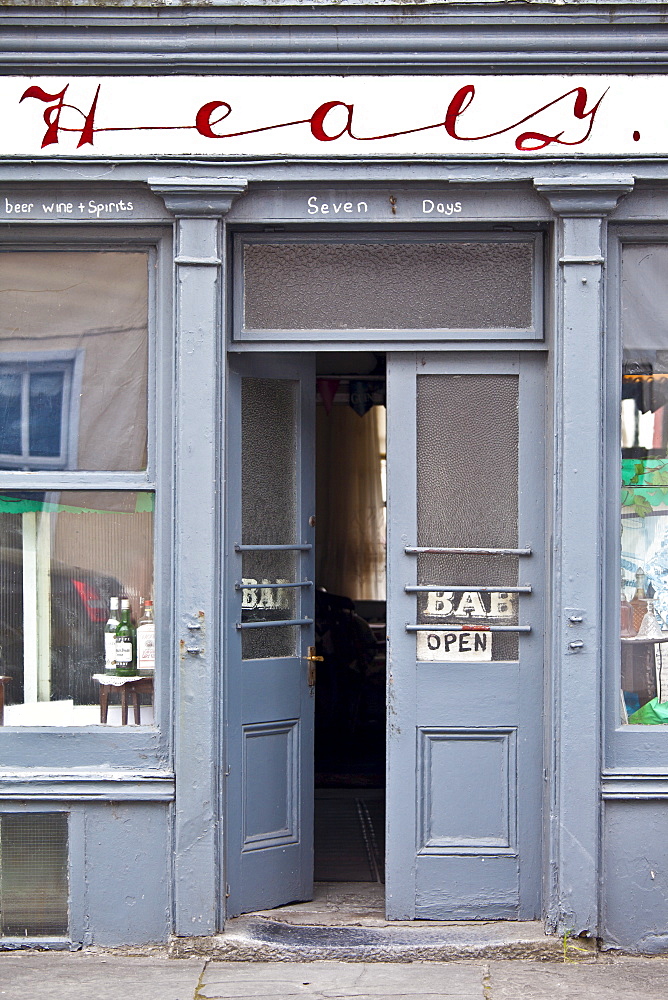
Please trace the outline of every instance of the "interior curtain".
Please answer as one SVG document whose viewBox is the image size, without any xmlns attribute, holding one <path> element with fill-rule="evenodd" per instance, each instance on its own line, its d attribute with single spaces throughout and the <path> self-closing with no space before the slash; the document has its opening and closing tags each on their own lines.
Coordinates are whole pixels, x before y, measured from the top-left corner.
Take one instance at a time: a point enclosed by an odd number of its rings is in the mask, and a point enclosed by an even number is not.
<svg viewBox="0 0 668 1000">
<path fill-rule="evenodd" d="M 327 415 L 323 406 L 317 406 L 317 451 L 316 584 L 331 593 L 357 600 L 385 600 L 385 511 L 383 501 L 381 454 L 384 450 L 385 409 L 374 405 L 362 418 L 347 405 L 335 404 Z"/>
</svg>

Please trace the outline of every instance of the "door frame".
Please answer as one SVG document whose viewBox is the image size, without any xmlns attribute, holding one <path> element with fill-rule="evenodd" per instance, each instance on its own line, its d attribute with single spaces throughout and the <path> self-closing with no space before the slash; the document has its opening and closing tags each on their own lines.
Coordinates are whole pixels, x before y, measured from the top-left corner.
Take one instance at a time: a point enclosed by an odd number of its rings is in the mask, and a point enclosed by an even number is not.
<svg viewBox="0 0 668 1000">
<path fill-rule="evenodd" d="M 531 397 L 532 405 L 545 409 L 545 366 L 543 352 L 496 350 L 482 352 L 478 349 L 470 351 L 441 351 L 436 353 L 430 350 L 424 357 L 425 362 L 431 359 L 446 359 L 449 369 L 455 373 L 479 371 L 487 358 L 495 358 L 505 370 L 514 364 L 527 384 L 523 391 Z M 290 353 L 282 353 L 278 348 L 276 352 L 269 351 L 254 353 L 239 363 L 240 354 L 230 354 L 230 363 L 240 371 L 246 370 L 255 374 L 261 372 L 268 377 L 278 374 L 290 365 Z M 532 563 L 532 577 L 541 583 L 542 596 L 538 599 L 542 604 L 540 619 L 532 613 L 535 641 L 544 634 L 543 622 L 546 612 L 547 590 L 545 586 L 545 554 L 544 547 L 540 550 L 536 549 Z M 526 859 L 525 864 L 530 866 L 532 876 L 527 880 L 534 883 L 540 895 L 541 875 L 541 861 L 544 851 L 544 825 L 537 819 L 536 825 L 537 835 L 530 859 Z M 412 398 L 400 397 L 391 401 L 395 413 L 404 427 L 410 426 L 409 420 L 414 419 L 415 399 L 414 393 Z M 526 420 L 520 431 L 520 463 L 524 460 L 522 455 L 531 455 L 529 461 L 536 462 L 536 445 Z M 388 489 L 397 488 L 397 472 L 403 488 L 415 492 L 415 483 L 411 488 L 410 478 L 415 476 L 415 468 L 406 477 L 406 470 L 390 469 L 388 462 Z M 232 527 L 230 502 L 227 498 L 226 529 L 229 538 L 226 543 L 225 580 L 229 580 L 233 565 L 230 561 L 230 545 L 233 541 L 229 533 Z M 231 664 L 229 644 L 229 623 L 234 618 L 229 585 L 226 581 L 225 614 L 227 639 L 226 644 L 226 662 Z M 415 369 L 420 353 L 399 351 L 393 355 L 393 363 L 407 364 Z M 389 535 L 392 530 L 400 530 L 388 523 L 388 596 L 396 570 L 391 568 L 391 548 L 389 542 Z M 387 858 L 389 875 L 386 885 L 386 899 L 390 910 L 390 893 L 392 885 L 392 860 L 388 849 Z M 386 719 L 389 725 L 391 700 L 393 695 L 388 673 L 388 688 L 386 698 Z M 539 775 L 534 776 L 534 784 L 540 784 L 538 797 L 542 805 L 542 767 Z M 415 916 L 410 909 L 406 912 L 394 910 L 393 916 L 397 919 Z M 545 717 L 543 699 L 532 706 L 533 712 L 540 711 L 544 723 Z M 229 803 L 225 802 L 225 814 L 227 825 L 232 821 Z M 228 444 L 228 463 L 234 463 L 235 457 Z M 227 746 L 225 773 L 229 773 L 229 746 Z M 395 859 L 395 866 L 405 867 L 406 859 Z M 414 787 L 415 773 L 411 768 L 410 781 L 409 787 Z M 225 707 L 225 719 L 229 721 L 228 702 Z M 409 825 L 416 821 L 412 818 L 404 818 Z M 520 495 L 521 501 L 526 504 L 528 499 Z M 226 864 L 226 875 L 231 871 Z M 226 687 L 229 696 L 229 678 Z M 528 903 L 523 908 L 528 909 L 532 904 Z M 230 889 L 228 884 L 225 891 L 229 894 Z M 534 600 L 532 612 L 538 601 Z M 388 769 L 391 762 L 388 755 Z M 547 492 L 543 495 L 547 501 Z M 404 544 L 410 544 L 408 538 Z"/>
</svg>

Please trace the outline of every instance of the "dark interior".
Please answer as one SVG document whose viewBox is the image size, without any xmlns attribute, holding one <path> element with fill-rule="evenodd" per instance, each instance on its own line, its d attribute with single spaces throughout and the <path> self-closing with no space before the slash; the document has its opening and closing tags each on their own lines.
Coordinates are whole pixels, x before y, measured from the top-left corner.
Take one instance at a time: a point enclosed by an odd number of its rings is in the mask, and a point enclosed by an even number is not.
<svg viewBox="0 0 668 1000">
<path fill-rule="evenodd" d="M 386 605 L 385 599 L 356 598 L 321 588 L 316 575 L 316 652 L 324 659 L 317 664 L 315 719 L 315 882 L 384 882 Z M 351 372 L 350 356 L 328 355 L 325 362 L 330 371 L 364 379 L 366 373 Z M 384 358 L 377 358 L 371 375 L 374 398 L 384 398 Z M 346 406 L 350 382 L 342 377 L 332 406 Z M 328 499 L 318 495 L 316 508 L 319 512 Z M 318 450 L 317 462 L 327 462 L 329 457 Z"/>
</svg>

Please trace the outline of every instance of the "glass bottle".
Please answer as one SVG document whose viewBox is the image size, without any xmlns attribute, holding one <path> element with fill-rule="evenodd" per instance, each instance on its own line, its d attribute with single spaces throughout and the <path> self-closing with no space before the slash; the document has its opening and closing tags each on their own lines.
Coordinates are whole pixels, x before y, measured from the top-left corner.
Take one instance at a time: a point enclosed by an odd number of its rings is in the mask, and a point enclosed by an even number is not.
<svg viewBox="0 0 668 1000">
<path fill-rule="evenodd" d="M 119 597 L 110 597 L 110 612 L 104 628 L 105 671 L 110 672 L 115 671 L 116 666 L 115 649 L 115 635 L 116 629 L 119 623 Z"/>
<path fill-rule="evenodd" d="M 123 676 L 136 676 L 136 642 L 135 631 L 130 619 L 130 600 L 122 598 L 120 604 L 120 620 L 115 631 L 115 648 L 116 670 L 117 674 Z"/>
<path fill-rule="evenodd" d="M 630 603 L 633 611 L 633 629 L 636 635 L 648 610 L 648 603 L 645 590 L 645 574 L 643 568 L 639 567 L 635 575 L 636 583 L 636 589 Z"/>
<path fill-rule="evenodd" d="M 633 626 L 633 610 L 630 604 L 626 598 L 625 587 L 625 581 L 623 572 L 622 571 L 621 602 L 620 620 L 621 628 L 621 637 L 629 637 L 635 634 Z"/>
<path fill-rule="evenodd" d="M 139 671 L 155 671 L 155 625 L 153 617 L 153 604 L 152 600 L 145 600 L 144 605 L 144 610 L 136 630 L 137 664 Z"/>
</svg>

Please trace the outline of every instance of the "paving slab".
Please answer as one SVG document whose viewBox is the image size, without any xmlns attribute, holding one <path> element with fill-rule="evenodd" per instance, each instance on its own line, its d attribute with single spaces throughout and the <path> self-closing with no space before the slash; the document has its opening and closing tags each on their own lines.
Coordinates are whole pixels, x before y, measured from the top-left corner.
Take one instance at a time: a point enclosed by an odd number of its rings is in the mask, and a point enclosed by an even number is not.
<svg viewBox="0 0 668 1000">
<path fill-rule="evenodd" d="M 668 1000 L 668 958 L 635 958 L 605 953 L 580 961 L 415 961 L 406 963 L 330 961 L 304 962 L 237 962 L 197 959 L 170 959 L 154 955 L 141 957 L 98 952 L 0 952 L 0 1000 L 202 1000 L 360 1000 L 563 1000 Z"/>
<path fill-rule="evenodd" d="M 604 958 L 592 964 L 544 962 L 540 963 L 520 962 L 490 962 L 486 985 L 485 1000 L 558 1000 L 563 997 L 569 1000 L 668 1000 L 668 958 L 633 958 L 617 957 L 608 961 Z"/>
<path fill-rule="evenodd" d="M 133 958 L 110 955 L 101 956 L 82 953 L 56 952 L 0 952 L 0 1000 L 135 1000 L 193 1000 L 205 963 L 200 959 L 175 960 L 149 957 Z"/>
<path fill-rule="evenodd" d="M 406 964 L 319 962 L 292 964 L 280 962 L 246 964 L 212 961 L 206 966 L 197 996 L 209 1000 L 253 1000 L 270 997 L 274 1000 L 292 1000 L 297 997 L 336 1000 L 350 998 L 357 1000 L 399 1000 L 403 998 L 428 998 L 432 1000 L 483 1000 L 483 985 L 484 965 L 477 963 L 447 963 L 417 962 Z"/>
</svg>

